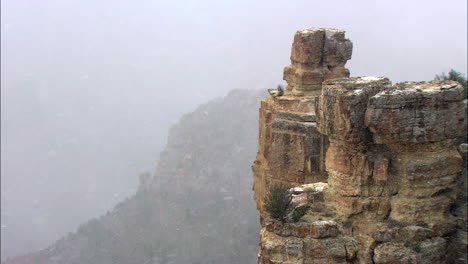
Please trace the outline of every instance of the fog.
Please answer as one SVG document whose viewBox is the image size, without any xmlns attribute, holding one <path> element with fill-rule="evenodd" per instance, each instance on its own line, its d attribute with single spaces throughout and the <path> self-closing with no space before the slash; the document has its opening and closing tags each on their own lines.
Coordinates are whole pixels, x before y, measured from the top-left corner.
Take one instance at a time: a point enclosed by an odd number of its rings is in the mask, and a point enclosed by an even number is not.
<svg viewBox="0 0 468 264">
<path fill-rule="evenodd" d="M 454 69 L 467 74 L 467 0 L 429 1 L 272 1 L 233 0 L 165 1 L 81 0 L 77 1 L 44 0 L 2 0 L 1 6 L 1 259 L 43 248 L 90 218 L 104 213 L 117 203 L 135 192 L 138 184 L 138 174 L 153 171 L 159 154 L 165 144 L 169 128 L 181 115 L 214 98 L 224 96 L 232 89 L 263 89 L 282 84 L 282 69 L 288 64 L 292 40 L 296 30 L 311 27 L 332 27 L 346 30 L 346 36 L 354 43 L 353 58 L 346 64 L 353 76 L 366 75 L 387 76 L 394 82 L 433 79 L 436 74 Z"/>
</svg>

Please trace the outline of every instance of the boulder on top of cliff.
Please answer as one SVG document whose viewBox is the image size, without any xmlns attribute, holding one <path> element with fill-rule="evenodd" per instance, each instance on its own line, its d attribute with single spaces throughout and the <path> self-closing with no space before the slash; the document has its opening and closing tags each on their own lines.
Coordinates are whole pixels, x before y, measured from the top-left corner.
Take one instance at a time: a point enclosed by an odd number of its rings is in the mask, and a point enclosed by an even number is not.
<svg viewBox="0 0 468 264">
<path fill-rule="evenodd" d="M 354 77 L 350 78 L 344 78 L 329 80 L 323 83 L 322 95 L 317 99 L 315 111 L 318 125 L 317 128 L 319 132 L 325 134 L 331 139 L 337 139 L 354 142 L 361 142 L 366 140 L 368 133 L 364 123 L 364 119 L 368 101 L 370 97 L 384 90 L 388 90 L 391 84 L 388 78 L 382 77 Z"/>
<path fill-rule="evenodd" d="M 369 99 L 369 105 L 367 110 L 365 123 L 373 134 L 374 141 L 379 144 L 387 144 L 398 143 L 402 144 L 415 143 L 436 142 L 463 136 L 466 132 L 466 125 L 463 98 L 463 87 L 457 82 L 446 80 L 436 80 L 424 82 L 406 82 L 395 85 L 391 90 L 381 92 Z"/>
<path fill-rule="evenodd" d="M 351 59 L 352 51 L 352 42 L 345 38 L 345 31 L 336 29 L 326 28 L 309 28 L 311 29 L 298 30 L 295 35 L 291 53 L 291 65 L 285 67 L 283 79 L 287 81 L 288 85 L 288 90 L 293 92 L 296 95 L 303 95 L 305 91 L 318 90 L 321 88 L 321 84 L 324 80 L 345 77 L 349 77 L 349 70 L 344 67 L 348 59 Z"/>
<path fill-rule="evenodd" d="M 323 65 L 336 66 L 345 64 L 347 60 L 351 59 L 352 51 L 352 42 L 348 39 L 345 38 L 345 31 L 331 28 L 308 28 L 310 29 L 298 30 L 294 37 L 294 41 L 292 46 L 291 61 L 294 66 L 319 67 Z"/>
</svg>

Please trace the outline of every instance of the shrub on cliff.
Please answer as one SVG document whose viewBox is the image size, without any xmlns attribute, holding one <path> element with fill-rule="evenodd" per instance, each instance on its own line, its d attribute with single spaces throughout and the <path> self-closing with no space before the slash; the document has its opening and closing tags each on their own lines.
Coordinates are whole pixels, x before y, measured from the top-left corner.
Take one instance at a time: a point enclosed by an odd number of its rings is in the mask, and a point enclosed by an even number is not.
<svg viewBox="0 0 468 264">
<path fill-rule="evenodd" d="M 309 206 L 307 205 L 304 205 L 296 207 L 292 213 L 291 217 L 293 222 L 295 223 L 299 221 L 307 212 L 309 208 Z"/>
<path fill-rule="evenodd" d="M 279 85 L 277 86 L 278 94 L 276 95 L 281 96 L 284 94 L 284 87 L 282 85 Z"/>
<path fill-rule="evenodd" d="M 465 98 L 468 98 L 468 84 L 467 79 L 463 73 L 456 71 L 453 69 L 451 69 L 447 76 L 445 73 L 435 75 L 435 80 L 450 80 L 459 82 L 463 87 L 464 89 L 464 94 Z"/>
<path fill-rule="evenodd" d="M 292 196 L 289 190 L 291 188 L 285 185 L 279 184 L 273 184 L 269 186 L 268 191 L 265 197 L 264 203 L 266 212 L 269 213 L 272 218 L 279 220 L 283 222 L 285 221 L 287 216 L 290 212 L 290 207 L 292 200 Z"/>
</svg>

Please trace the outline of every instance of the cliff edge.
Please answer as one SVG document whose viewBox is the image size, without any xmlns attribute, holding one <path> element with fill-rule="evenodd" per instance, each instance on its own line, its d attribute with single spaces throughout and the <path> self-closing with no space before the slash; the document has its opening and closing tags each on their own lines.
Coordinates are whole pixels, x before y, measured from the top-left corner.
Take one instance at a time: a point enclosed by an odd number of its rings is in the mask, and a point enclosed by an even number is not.
<svg viewBox="0 0 468 264">
<path fill-rule="evenodd" d="M 284 69 L 284 79 L 289 83 L 283 96 L 269 95 L 262 100 L 259 112 L 259 149 L 253 165 L 254 183 L 253 189 L 261 224 L 258 263 L 466 263 L 467 233 L 466 204 L 466 170 L 462 177 L 463 159 L 457 148 L 456 140 L 466 134 L 466 102 L 461 84 L 451 81 L 405 82 L 394 85 L 385 77 L 350 77 L 345 65 L 352 55 L 352 42 L 345 38 L 345 31 L 335 29 L 313 28 L 295 32 L 291 55 L 291 64 Z M 300 207 L 306 208 L 305 214 L 298 220 L 272 218 L 265 208 L 264 200 L 270 188 L 276 185 L 290 186 L 291 212 Z"/>
</svg>

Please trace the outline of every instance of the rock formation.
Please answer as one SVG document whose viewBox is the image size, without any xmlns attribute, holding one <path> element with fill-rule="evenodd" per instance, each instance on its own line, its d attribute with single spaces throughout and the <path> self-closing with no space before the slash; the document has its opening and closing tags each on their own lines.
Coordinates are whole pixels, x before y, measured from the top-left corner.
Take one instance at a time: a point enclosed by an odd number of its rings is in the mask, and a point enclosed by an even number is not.
<svg viewBox="0 0 468 264">
<path fill-rule="evenodd" d="M 343 66 L 351 56 L 352 43 L 344 37 L 344 31 L 333 29 L 307 29 L 296 32 L 292 46 L 291 65 L 285 68 L 284 78 L 289 84 L 283 97 L 267 95 L 260 107 L 259 149 L 253 166 L 254 178 L 254 195 L 260 215 L 261 228 L 258 263 L 466 263 L 466 211 L 460 213 L 459 196 L 467 196 L 460 191 L 463 159 L 457 150 L 456 138 L 463 137 L 466 131 L 466 102 L 461 84 L 451 81 L 407 82 L 393 85 L 387 77 L 349 77 L 349 71 Z M 292 187 L 292 207 L 307 204 L 310 208 L 297 223 L 290 219 L 284 222 L 271 218 L 264 208 L 264 198 L 272 184 L 286 184 Z"/>
<path fill-rule="evenodd" d="M 344 67 L 346 61 L 351 58 L 352 48 L 352 43 L 344 37 L 344 31 L 333 29 L 314 28 L 297 31 L 294 38 L 291 55 L 291 65 L 284 68 L 284 79 L 288 84 L 288 88 L 294 95 L 315 94 L 320 93 L 321 85 L 324 80 L 342 77 L 349 77 L 349 70 Z"/>
</svg>

